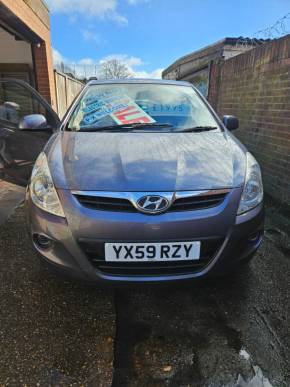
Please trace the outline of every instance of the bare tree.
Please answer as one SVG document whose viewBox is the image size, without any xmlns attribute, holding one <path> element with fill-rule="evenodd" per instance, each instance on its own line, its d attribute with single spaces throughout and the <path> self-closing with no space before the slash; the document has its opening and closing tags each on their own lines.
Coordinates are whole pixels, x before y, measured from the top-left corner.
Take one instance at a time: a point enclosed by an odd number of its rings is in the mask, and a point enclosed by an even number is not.
<svg viewBox="0 0 290 387">
<path fill-rule="evenodd" d="M 99 71 L 100 78 L 107 79 L 111 79 L 128 78 L 133 76 L 133 75 L 130 71 L 127 65 L 116 59 L 111 59 L 101 63 L 100 68 L 100 73 Z"/>
</svg>

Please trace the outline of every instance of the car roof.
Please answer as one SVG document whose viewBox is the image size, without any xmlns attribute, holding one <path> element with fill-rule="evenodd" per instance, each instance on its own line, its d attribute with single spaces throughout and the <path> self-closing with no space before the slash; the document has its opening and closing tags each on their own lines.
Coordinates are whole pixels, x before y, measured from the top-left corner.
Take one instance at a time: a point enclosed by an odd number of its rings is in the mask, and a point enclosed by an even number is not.
<svg viewBox="0 0 290 387">
<path fill-rule="evenodd" d="M 170 85 L 187 86 L 191 86 L 192 88 L 192 84 L 188 82 L 184 81 L 179 81 L 163 79 L 143 79 L 139 78 L 137 79 L 126 78 L 122 79 L 101 80 L 92 80 L 87 83 L 87 86 L 95 85 L 110 84 L 166 84 Z"/>
</svg>

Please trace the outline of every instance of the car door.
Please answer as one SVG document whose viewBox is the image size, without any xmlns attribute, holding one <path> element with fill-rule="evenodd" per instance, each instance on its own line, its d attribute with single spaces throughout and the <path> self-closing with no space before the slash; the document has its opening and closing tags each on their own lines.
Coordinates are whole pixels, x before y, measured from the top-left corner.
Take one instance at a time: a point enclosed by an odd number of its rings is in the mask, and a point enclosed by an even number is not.
<svg viewBox="0 0 290 387">
<path fill-rule="evenodd" d="M 20 80 L 0 78 L 0 179 L 8 180 L 18 184 L 25 185 L 28 181 L 35 160 L 54 131 L 58 129 L 60 122 L 56 114 L 47 102 L 42 98 L 38 92 L 25 82 Z M 46 119 L 48 126 L 47 130 L 39 130 L 26 131 L 21 129 L 19 124 L 24 117 L 32 114 L 42 114 Z"/>
</svg>

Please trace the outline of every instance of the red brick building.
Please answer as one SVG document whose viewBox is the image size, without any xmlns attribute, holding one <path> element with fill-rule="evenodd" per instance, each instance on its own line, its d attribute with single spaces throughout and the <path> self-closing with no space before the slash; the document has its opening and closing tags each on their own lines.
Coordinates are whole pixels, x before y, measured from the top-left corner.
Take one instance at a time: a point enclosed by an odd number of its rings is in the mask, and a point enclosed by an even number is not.
<svg viewBox="0 0 290 387">
<path fill-rule="evenodd" d="M 55 82 L 54 79 L 50 33 L 49 10 L 44 0 L 0 0 L 0 77 L 13 77 L 27 81 L 33 86 L 56 108 Z"/>
<path fill-rule="evenodd" d="M 244 39 L 242 38 L 227 37 L 206 47 L 200 49 L 178 59 L 164 70 L 162 74 L 162 78 L 166 79 L 181 80 L 190 82 L 198 88 L 202 92 L 204 96 L 208 96 L 209 88 L 209 80 L 211 69 L 211 64 L 220 60 L 226 60 L 247 51 L 252 48 L 251 44 L 244 45 Z"/>
</svg>

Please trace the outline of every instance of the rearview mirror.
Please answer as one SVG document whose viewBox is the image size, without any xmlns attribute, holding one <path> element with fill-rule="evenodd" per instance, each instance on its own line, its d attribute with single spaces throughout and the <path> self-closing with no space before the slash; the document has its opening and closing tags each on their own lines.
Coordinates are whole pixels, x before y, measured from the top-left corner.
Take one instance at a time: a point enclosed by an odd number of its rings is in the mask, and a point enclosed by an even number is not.
<svg viewBox="0 0 290 387">
<path fill-rule="evenodd" d="M 239 125 L 239 121 L 237 117 L 230 115 L 224 115 L 223 118 L 223 122 L 226 128 L 231 131 L 237 129 L 238 129 Z"/>
<path fill-rule="evenodd" d="M 51 131 L 51 128 L 48 126 L 47 121 L 45 116 L 41 114 L 30 114 L 32 115 L 27 115 L 21 118 L 21 119 L 18 126 L 20 130 L 33 131 Z"/>
</svg>

